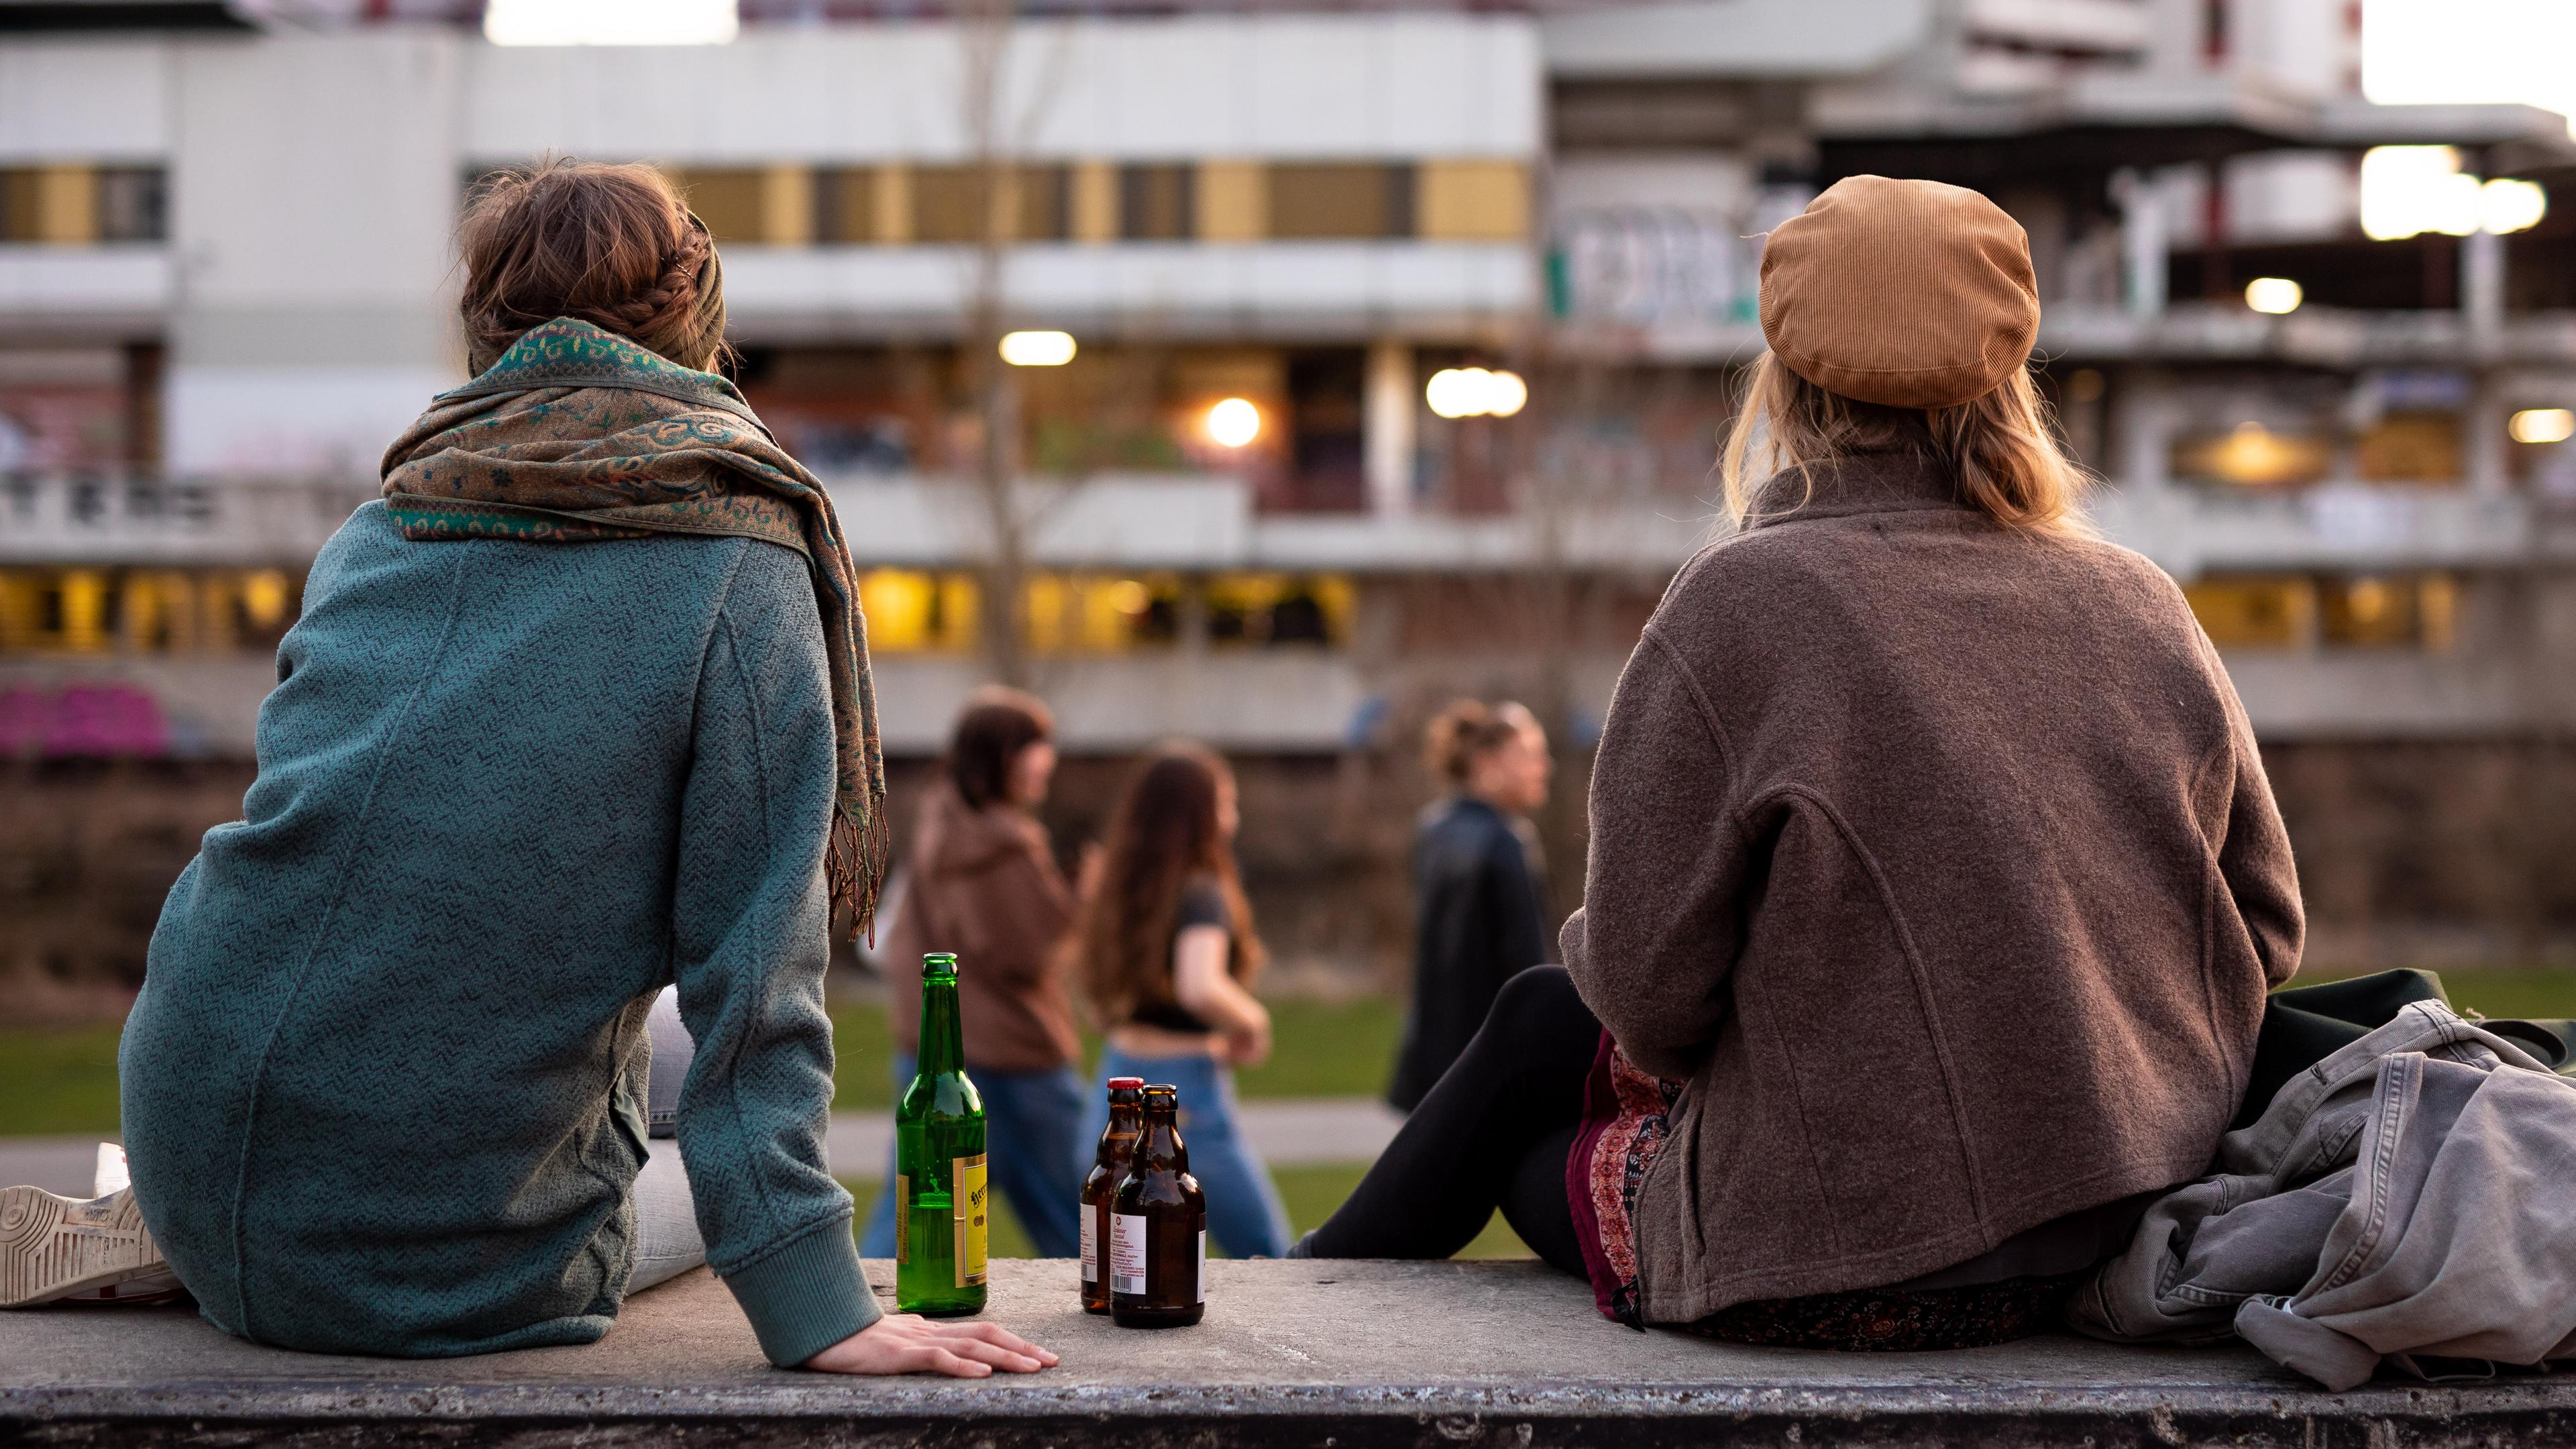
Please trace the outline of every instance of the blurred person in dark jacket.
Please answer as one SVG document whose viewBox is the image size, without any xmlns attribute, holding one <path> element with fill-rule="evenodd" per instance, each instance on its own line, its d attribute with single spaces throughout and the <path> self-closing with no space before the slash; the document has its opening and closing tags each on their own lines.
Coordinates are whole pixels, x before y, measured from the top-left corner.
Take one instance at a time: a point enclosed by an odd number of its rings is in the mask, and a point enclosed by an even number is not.
<svg viewBox="0 0 2576 1449">
<path fill-rule="evenodd" d="M 1086 1154 L 1077 1138 L 1085 1102 L 1077 1068 L 1080 1046 L 1060 955 L 1078 903 L 1033 812 L 1046 798 L 1056 763 L 1052 716 L 1041 700 L 993 686 L 975 693 L 956 723 L 944 777 L 926 795 L 917 815 L 910 856 L 910 884 L 887 939 L 890 1025 L 897 1049 L 893 1075 L 899 1093 L 917 1069 L 921 957 L 926 951 L 951 951 L 960 958 L 959 997 L 966 1063 L 987 1112 L 992 1181 L 1005 1195 L 1041 1257 L 1074 1257 L 1079 1249 L 1079 1192 Z M 861 1244 L 864 1256 L 892 1257 L 895 1243 L 891 1193 L 882 1193 Z"/>
<path fill-rule="evenodd" d="M 1545 733 L 1531 712 L 1521 704 L 1462 700 L 1441 711 L 1426 730 L 1426 758 L 1432 772 L 1453 793 L 1424 812 L 1413 854 L 1418 924 L 1413 999 L 1389 1094 L 1391 1103 L 1408 1112 L 1451 1065 L 1481 1025 L 1503 983 L 1520 970 L 1552 960 L 1536 834 L 1527 816 L 1546 802 L 1552 766 Z"/>
</svg>

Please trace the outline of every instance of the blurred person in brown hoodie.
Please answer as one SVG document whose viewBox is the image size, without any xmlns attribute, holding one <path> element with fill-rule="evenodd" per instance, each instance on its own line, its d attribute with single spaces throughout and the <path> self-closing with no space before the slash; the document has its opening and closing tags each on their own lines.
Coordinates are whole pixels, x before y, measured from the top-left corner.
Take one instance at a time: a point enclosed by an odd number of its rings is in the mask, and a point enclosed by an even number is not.
<svg viewBox="0 0 2576 1449">
<path fill-rule="evenodd" d="M 917 1065 L 921 956 L 933 950 L 957 954 L 966 1064 L 987 1111 L 990 1174 L 1043 1257 L 1074 1257 L 1079 1250 L 1079 1187 L 1085 1164 L 1078 1136 L 1084 1102 L 1077 1070 L 1080 1047 L 1059 948 L 1076 912 L 1077 894 L 1059 869 L 1035 812 L 1046 796 L 1057 761 L 1052 715 L 1040 699 L 992 686 L 975 693 L 956 723 L 943 777 L 920 805 L 908 858 L 910 882 L 886 941 L 897 1091 L 909 1084 Z M 864 1257 L 891 1257 L 895 1248 L 892 1194 L 882 1191 L 861 1243 Z"/>
</svg>

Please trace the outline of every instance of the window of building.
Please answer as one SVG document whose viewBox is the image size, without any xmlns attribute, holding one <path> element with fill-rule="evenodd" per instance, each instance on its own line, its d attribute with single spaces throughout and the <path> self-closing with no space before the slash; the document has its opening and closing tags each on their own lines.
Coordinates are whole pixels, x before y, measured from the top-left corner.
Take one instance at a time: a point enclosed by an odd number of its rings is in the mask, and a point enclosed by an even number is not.
<svg viewBox="0 0 2576 1449">
<path fill-rule="evenodd" d="M 102 242 L 154 242 L 167 238 L 167 196 L 166 171 L 156 167 L 102 168 L 97 174 L 98 237 Z"/>
<path fill-rule="evenodd" d="M 280 570 L 73 569 L 0 569 L 0 652 L 121 653 L 209 653 L 272 650 L 300 613 L 301 579 Z"/>
<path fill-rule="evenodd" d="M 1354 592 L 1346 578 L 1265 574 L 1230 574 L 1210 577 L 1204 585 L 1210 641 L 1220 646 L 1328 645 L 1346 641 L 1354 605 Z"/>
<path fill-rule="evenodd" d="M 1036 164 L 1008 168 L 989 180 L 985 169 L 973 166 L 919 167 L 910 170 L 912 238 L 934 244 L 975 244 L 985 239 L 987 197 L 1004 209 L 997 228 L 1006 239 L 1022 242 L 1061 241 L 1069 237 L 1068 168 L 1061 165 Z"/>
<path fill-rule="evenodd" d="M 1196 236 L 1195 168 L 1185 163 L 1126 164 L 1118 169 L 1119 238 L 1125 241 L 1183 241 Z"/>
<path fill-rule="evenodd" d="M 132 353 L 116 348 L 0 348 L 0 472 L 114 468 L 140 457 L 135 435 L 139 409 L 151 395 L 144 386 L 158 379 L 136 367 Z"/>
<path fill-rule="evenodd" d="M 2185 596 L 2205 632 L 2219 648 L 2289 649 L 2305 646 L 2315 638 L 2319 591 L 2314 581 L 2303 577 L 2225 577 L 2200 579 L 2184 587 Z"/>
<path fill-rule="evenodd" d="M 885 217 L 880 203 L 880 168 L 866 167 L 821 168 L 813 173 L 815 236 L 819 244 L 860 245 L 879 242 L 885 235 Z"/>
<path fill-rule="evenodd" d="M 2456 587 L 2447 575 L 2425 574 L 2408 576 L 2352 576 L 2327 579 L 2321 588 L 2320 633 L 2325 643 L 2335 646 L 2447 650 L 2455 637 Z"/>
<path fill-rule="evenodd" d="M 2332 470 L 2334 449 L 2331 440 L 2318 434 L 2279 430 L 2258 421 L 2247 420 L 2219 432 L 2190 433 L 2175 440 L 2169 461 L 2175 476 L 2185 479 L 2261 488 L 2290 487 L 2322 481 Z"/>
<path fill-rule="evenodd" d="M 2222 649 L 2397 648 L 2442 651 L 2451 648 L 2456 630 L 2457 584 L 2448 574 L 2425 573 L 2390 575 L 2294 575 L 2205 577 L 2186 586 L 2185 595 L 2206 633 Z"/>
<path fill-rule="evenodd" d="M 0 242 L 91 246 L 104 242 L 160 241 L 166 238 L 166 170 L 159 167 L 97 167 L 82 163 L 0 167 Z"/>
<path fill-rule="evenodd" d="M 1288 357 L 1290 508 L 1323 510 L 1356 510 L 1365 506 L 1363 415 L 1365 353 L 1359 348 L 1318 348 L 1295 351 Z"/>
<path fill-rule="evenodd" d="M 1415 233 L 1415 168 L 1407 164 L 1334 162 L 1274 164 L 1265 171 L 1268 236 L 1281 240 L 1374 240 L 1412 237 Z"/>
<path fill-rule="evenodd" d="M 1156 598 L 1177 596 L 1177 581 L 1167 578 L 1148 580 L 1111 576 L 1046 574 L 1029 581 L 1026 612 L 1027 642 L 1036 653 L 1104 653 L 1167 642 L 1171 636 L 1151 626 Z"/>
<path fill-rule="evenodd" d="M 876 568 L 860 575 L 859 594 L 871 651 L 889 653 L 971 650 L 976 643 L 978 593 L 974 580 L 964 574 Z"/>
<path fill-rule="evenodd" d="M 2357 440 L 2354 455 L 2355 475 L 2366 481 L 2452 484 L 2460 481 L 2465 472 L 2462 419 L 2457 412 L 2388 412 Z"/>
<path fill-rule="evenodd" d="M 691 207 L 717 243 L 757 243 L 769 240 L 765 196 L 766 173 L 756 168 L 691 168 L 669 172 L 675 184 L 679 186 Z"/>
<path fill-rule="evenodd" d="M 44 238 L 39 219 L 38 190 L 38 172 L 33 168 L 0 168 L 0 243 L 32 243 Z"/>
<path fill-rule="evenodd" d="M 1532 207 L 1527 167 L 1510 160 L 1448 160 L 1423 163 L 1417 173 L 1418 234 L 1425 240 L 1506 242 L 1524 240 L 1529 234 Z"/>
</svg>

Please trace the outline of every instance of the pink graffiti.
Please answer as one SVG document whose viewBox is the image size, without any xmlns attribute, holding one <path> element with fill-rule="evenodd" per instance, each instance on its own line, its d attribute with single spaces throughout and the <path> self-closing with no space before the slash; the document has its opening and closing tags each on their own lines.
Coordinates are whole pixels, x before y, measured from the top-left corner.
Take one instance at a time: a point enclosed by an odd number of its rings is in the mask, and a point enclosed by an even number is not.
<svg viewBox="0 0 2576 1449">
<path fill-rule="evenodd" d="M 51 690 L 20 686 L 0 691 L 0 754 L 49 758 L 114 757 L 160 757 L 169 753 L 169 728 L 156 698 L 148 692 L 124 685 L 73 685 Z"/>
</svg>

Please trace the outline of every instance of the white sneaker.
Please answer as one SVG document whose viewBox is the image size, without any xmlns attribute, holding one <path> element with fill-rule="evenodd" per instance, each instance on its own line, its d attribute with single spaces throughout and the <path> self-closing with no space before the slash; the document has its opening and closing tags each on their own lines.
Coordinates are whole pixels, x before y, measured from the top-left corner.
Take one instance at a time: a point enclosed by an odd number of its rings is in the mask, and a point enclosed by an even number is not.
<svg viewBox="0 0 2576 1449">
<path fill-rule="evenodd" d="M 0 1309 L 60 1301 L 112 1302 L 167 1301 L 181 1291 L 144 1223 L 130 1188 L 87 1200 L 67 1199 L 28 1185 L 0 1189 Z M 158 1275 L 168 1282 L 146 1282 Z"/>
</svg>

